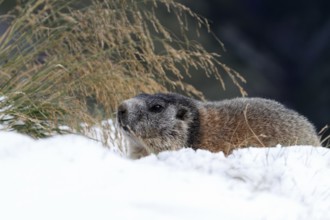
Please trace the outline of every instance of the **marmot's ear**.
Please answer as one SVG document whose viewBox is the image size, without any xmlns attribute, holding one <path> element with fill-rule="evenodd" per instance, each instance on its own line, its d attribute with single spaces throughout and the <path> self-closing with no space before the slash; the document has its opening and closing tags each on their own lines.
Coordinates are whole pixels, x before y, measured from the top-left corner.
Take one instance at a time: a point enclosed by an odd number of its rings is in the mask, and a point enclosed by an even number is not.
<svg viewBox="0 0 330 220">
<path fill-rule="evenodd" d="M 186 117 L 188 110 L 186 108 L 182 107 L 177 111 L 176 118 L 177 118 L 181 120 L 185 120 L 186 118 Z"/>
</svg>

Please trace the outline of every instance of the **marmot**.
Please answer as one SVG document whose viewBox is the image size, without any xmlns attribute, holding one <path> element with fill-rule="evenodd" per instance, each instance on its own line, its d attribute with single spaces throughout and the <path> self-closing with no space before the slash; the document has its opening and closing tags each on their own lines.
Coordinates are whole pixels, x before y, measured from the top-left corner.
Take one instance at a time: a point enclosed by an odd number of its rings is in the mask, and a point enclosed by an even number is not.
<svg viewBox="0 0 330 220">
<path fill-rule="evenodd" d="M 135 159 L 148 155 L 152 153 L 156 154 L 162 151 L 169 150 L 176 150 L 185 147 L 189 147 L 195 149 L 206 149 L 212 152 L 217 152 L 222 151 L 226 155 L 230 154 L 233 149 L 252 146 L 257 147 L 270 147 L 279 144 L 287 146 L 294 145 L 306 145 L 321 146 L 320 141 L 317 135 L 314 127 L 305 117 L 275 101 L 261 98 L 237 98 L 215 102 L 203 102 L 174 93 L 158 93 L 156 94 L 141 94 L 133 98 L 126 100 L 118 107 L 117 118 L 118 124 L 129 143 L 128 150 L 128 157 Z"/>
</svg>

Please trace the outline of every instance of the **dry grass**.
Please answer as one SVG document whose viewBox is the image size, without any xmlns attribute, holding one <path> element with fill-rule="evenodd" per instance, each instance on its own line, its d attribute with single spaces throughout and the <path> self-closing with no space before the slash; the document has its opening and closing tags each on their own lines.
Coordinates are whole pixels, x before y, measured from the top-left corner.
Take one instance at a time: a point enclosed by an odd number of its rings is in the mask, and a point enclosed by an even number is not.
<svg viewBox="0 0 330 220">
<path fill-rule="evenodd" d="M 203 96 L 200 92 L 190 85 L 185 84 L 182 80 L 185 76 L 190 76 L 189 72 L 193 68 L 198 69 L 206 75 L 214 75 L 224 86 L 220 70 L 229 75 L 244 95 L 244 90 L 239 84 L 245 80 L 236 72 L 226 66 L 218 60 L 219 54 L 207 52 L 199 43 L 188 40 L 188 27 L 186 16 L 193 17 L 200 27 L 205 27 L 209 30 L 208 22 L 183 5 L 172 0 L 151 0 L 147 1 L 125 0 L 113 0 L 95 1 L 86 7 L 78 9 L 72 6 L 79 1 L 65 1 L 29 0 L 19 6 L 9 14 L 0 18 L 11 25 L 0 38 L 0 96 L 6 97 L 0 103 L 1 114 L 0 123 L 7 129 L 26 133 L 36 138 L 48 136 L 57 133 L 70 132 L 87 133 L 86 129 L 81 128 L 82 123 L 88 128 L 103 119 L 112 117 L 118 103 L 122 100 L 141 92 L 157 92 L 169 89 L 178 89 L 190 95 Z M 175 16 L 181 31 L 180 37 L 174 35 L 168 28 L 163 25 L 157 15 L 158 8 L 164 8 Z"/>
<path fill-rule="evenodd" d="M 325 147 L 330 148 L 330 141 L 329 126 L 327 125 L 325 126 L 320 130 L 318 134 L 320 138 L 321 142 L 321 145 Z"/>
</svg>

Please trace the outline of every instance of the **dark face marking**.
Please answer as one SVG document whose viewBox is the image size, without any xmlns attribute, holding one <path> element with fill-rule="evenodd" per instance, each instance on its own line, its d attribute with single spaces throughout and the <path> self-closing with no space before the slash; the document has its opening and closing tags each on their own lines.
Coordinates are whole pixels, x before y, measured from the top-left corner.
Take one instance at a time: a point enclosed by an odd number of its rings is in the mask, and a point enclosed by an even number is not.
<svg viewBox="0 0 330 220">
<path fill-rule="evenodd" d="M 182 108 L 177 111 L 176 119 L 177 118 L 180 120 L 184 120 L 186 115 L 188 111 L 187 109 L 182 107 Z"/>
</svg>

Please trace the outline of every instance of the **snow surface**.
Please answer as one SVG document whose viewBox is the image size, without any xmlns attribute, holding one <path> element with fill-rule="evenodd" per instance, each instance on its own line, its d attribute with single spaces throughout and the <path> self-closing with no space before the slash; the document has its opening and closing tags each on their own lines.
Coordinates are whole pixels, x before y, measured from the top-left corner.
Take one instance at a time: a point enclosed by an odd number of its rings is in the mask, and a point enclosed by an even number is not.
<svg viewBox="0 0 330 220">
<path fill-rule="evenodd" d="M 329 149 L 318 147 L 302 146 L 267 148 L 250 148 L 237 150 L 227 158 L 221 153 L 214 154 L 206 151 L 186 149 L 175 152 L 164 152 L 156 156 L 154 155 L 135 161 L 123 158 L 114 152 L 101 146 L 101 144 L 77 135 L 58 136 L 42 140 L 34 140 L 16 133 L 1 131 L 0 139 L 0 219 L 63 220 L 83 219 L 132 220 L 173 220 L 254 219 L 305 220 L 330 219 L 330 156 Z"/>
</svg>

